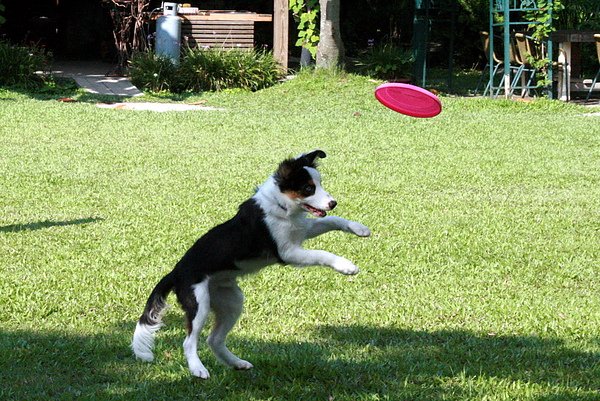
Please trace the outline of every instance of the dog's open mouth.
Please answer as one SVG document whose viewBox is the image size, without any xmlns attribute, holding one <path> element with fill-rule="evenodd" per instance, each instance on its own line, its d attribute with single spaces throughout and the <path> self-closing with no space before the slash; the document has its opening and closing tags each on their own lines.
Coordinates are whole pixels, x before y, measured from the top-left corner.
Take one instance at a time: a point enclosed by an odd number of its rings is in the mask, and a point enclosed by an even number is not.
<svg viewBox="0 0 600 401">
<path fill-rule="evenodd" d="M 317 217 L 324 217 L 326 216 L 326 212 L 323 210 L 319 209 L 307 204 L 302 204 L 302 207 L 307 211 Z"/>
</svg>

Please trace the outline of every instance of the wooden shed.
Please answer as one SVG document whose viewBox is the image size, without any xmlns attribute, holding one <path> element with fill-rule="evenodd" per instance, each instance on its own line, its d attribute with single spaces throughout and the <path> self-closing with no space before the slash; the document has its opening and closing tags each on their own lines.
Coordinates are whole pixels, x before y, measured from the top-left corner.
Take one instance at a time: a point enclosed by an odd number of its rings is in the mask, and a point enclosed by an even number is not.
<svg viewBox="0 0 600 401">
<path fill-rule="evenodd" d="M 193 47 L 250 48 L 254 46 L 255 23 L 273 22 L 273 51 L 275 59 L 287 69 L 288 57 L 289 13 L 287 0 L 274 0 L 273 14 L 266 14 L 246 11 L 226 10 L 198 10 L 191 14 L 184 13 L 180 15 L 182 19 L 182 38 L 184 42 Z"/>
<path fill-rule="evenodd" d="M 5 7 L 3 14 L 7 21 L 0 26 L 0 36 L 22 43 L 31 43 L 49 49 L 59 58 L 96 60 L 109 60 L 113 58 L 113 43 L 112 24 L 108 7 L 100 0 L 1 0 Z M 256 24 L 272 23 L 273 51 L 276 60 L 287 69 L 288 59 L 289 9 L 287 0 L 273 0 L 273 10 L 258 10 L 254 13 L 223 10 L 219 13 L 211 12 L 190 16 L 184 16 L 183 32 L 200 46 L 206 39 L 223 44 L 235 43 L 236 47 L 251 46 Z M 224 0 L 180 0 L 195 6 L 232 8 L 243 3 Z M 157 0 L 149 0 L 149 10 L 160 6 L 161 2 Z M 268 34 L 268 28 L 263 28 L 260 34 Z M 265 8 L 271 8 L 268 0 Z M 258 4 L 254 8 L 261 8 Z"/>
</svg>

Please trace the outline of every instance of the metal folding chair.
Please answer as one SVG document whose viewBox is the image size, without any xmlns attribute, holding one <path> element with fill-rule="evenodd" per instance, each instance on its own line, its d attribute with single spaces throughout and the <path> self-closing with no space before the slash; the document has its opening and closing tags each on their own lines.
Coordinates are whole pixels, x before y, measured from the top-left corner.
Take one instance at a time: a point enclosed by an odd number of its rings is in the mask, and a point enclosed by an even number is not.
<svg viewBox="0 0 600 401">
<path fill-rule="evenodd" d="M 480 31 L 480 37 L 482 42 L 483 48 L 487 63 L 485 65 L 474 93 L 478 93 L 480 85 L 487 76 L 487 81 L 488 81 L 483 93 L 483 96 L 486 96 L 489 91 L 491 93 L 492 84 L 489 80 L 489 70 L 493 67 L 492 76 L 495 77 L 497 72 L 501 69 L 503 62 L 499 59 L 494 51 L 492 55 L 492 60 L 489 59 L 489 50 L 490 42 L 489 33 L 485 31 Z"/>
<path fill-rule="evenodd" d="M 534 85 L 537 69 L 531 64 L 531 60 L 539 60 L 543 58 L 543 46 L 533 42 L 533 39 L 522 33 L 516 33 L 514 36 L 516 44 L 516 59 L 519 66 L 511 84 L 511 95 L 513 94 L 515 89 L 521 89 L 521 96 L 523 97 L 528 94 L 530 89 L 535 89 L 538 85 Z M 527 81 L 527 74 L 529 74 L 529 78 Z M 521 85 L 518 86 L 519 81 L 521 81 Z"/>
<path fill-rule="evenodd" d="M 513 41 L 511 41 L 509 49 L 510 69 L 515 72 L 515 78 L 522 70 L 522 62 L 519 57 L 518 52 Z M 506 77 L 504 73 L 502 78 L 497 89 L 494 97 L 497 97 L 505 82 Z M 517 80 L 513 79 L 510 86 L 510 91 L 507 95 L 512 96 L 514 89 L 514 84 Z"/>
<path fill-rule="evenodd" d="M 588 101 L 599 77 L 600 77 L 600 67 L 593 80 L 589 91 L 586 97 L 586 102 Z M 599 66 L 600 64 L 600 34 L 595 34 L 594 36 L 596 45 L 598 60 Z"/>
</svg>

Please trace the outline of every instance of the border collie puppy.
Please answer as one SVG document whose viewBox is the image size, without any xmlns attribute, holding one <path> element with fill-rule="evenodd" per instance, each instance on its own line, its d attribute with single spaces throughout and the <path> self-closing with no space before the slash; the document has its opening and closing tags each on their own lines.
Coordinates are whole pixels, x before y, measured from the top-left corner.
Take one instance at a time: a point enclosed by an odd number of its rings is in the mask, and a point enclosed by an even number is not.
<svg viewBox="0 0 600 401">
<path fill-rule="evenodd" d="M 225 345 L 226 337 L 237 321 L 242 311 L 244 297 L 236 281 L 237 276 L 254 272 L 272 264 L 289 264 L 297 266 L 321 265 L 328 266 L 341 273 L 349 275 L 358 273 L 358 269 L 350 260 L 322 250 L 307 250 L 302 247 L 303 241 L 332 230 L 340 230 L 364 237 L 370 236 L 370 230 L 364 225 L 338 217 L 326 216 L 326 212 L 332 210 L 337 204 L 333 197 L 322 188 L 320 175 L 316 168 L 316 159 L 327 157 L 323 151 L 318 150 L 281 162 L 276 172 L 259 187 L 254 195 L 239 206 L 239 210 L 233 218 L 213 228 L 196 241 L 170 273 L 160 280 L 150 295 L 142 315 L 137 323 L 132 344 L 133 351 L 137 358 L 150 362 L 153 358 L 154 333 L 161 327 L 161 317 L 166 307 L 166 298 L 170 291 L 174 291 L 184 311 L 187 325 L 187 335 L 182 346 L 192 375 L 205 379 L 209 377 L 209 373 L 199 358 L 197 352 L 198 337 L 211 309 L 215 316 L 214 328 L 206 341 L 219 361 L 235 369 L 243 370 L 253 368 L 252 364 L 234 355 Z M 308 213 L 318 218 L 307 218 Z"/>
</svg>

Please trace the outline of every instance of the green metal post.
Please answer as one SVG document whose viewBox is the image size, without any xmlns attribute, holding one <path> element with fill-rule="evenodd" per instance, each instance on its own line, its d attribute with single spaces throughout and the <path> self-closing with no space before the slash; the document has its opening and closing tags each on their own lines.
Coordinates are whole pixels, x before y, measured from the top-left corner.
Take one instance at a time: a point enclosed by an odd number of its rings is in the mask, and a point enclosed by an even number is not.
<svg viewBox="0 0 600 401">
<path fill-rule="evenodd" d="M 551 38 L 548 38 L 547 52 L 549 61 L 548 72 L 548 79 L 550 83 L 547 92 L 548 98 L 551 99 L 553 98 L 553 70 L 552 72 L 553 66 L 552 62 L 553 48 L 553 44 Z M 548 4 L 549 8 L 548 10 L 549 14 L 549 18 L 548 22 L 552 27 L 553 19 L 553 0 L 549 0 Z"/>
<path fill-rule="evenodd" d="M 426 59 L 429 25 L 429 0 L 415 0 L 415 10 L 413 22 L 413 32 L 412 45 L 414 61 L 414 74 L 416 83 L 424 87 L 426 83 Z"/>
<path fill-rule="evenodd" d="M 494 0 L 489 0 L 489 31 L 488 29 L 489 37 L 488 62 L 490 67 L 489 68 L 489 78 L 488 85 L 490 89 L 490 97 L 492 97 L 493 90 L 494 84 L 493 79 L 494 81 L 494 73 L 493 75 L 494 67 L 494 59 L 493 55 L 494 49 L 494 22 L 493 24 L 494 16 Z"/>
<path fill-rule="evenodd" d="M 524 13 L 543 10 L 539 6 L 536 1 L 530 0 L 489 0 L 489 29 L 490 33 L 489 40 L 489 60 L 493 59 L 494 40 L 495 36 L 494 28 L 503 29 L 502 36 L 504 46 L 502 59 L 503 67 L 503 78 L 502 76 L 503 87 L 496 87 L 496 93 L 503 89 L 507 98 L 513 90 L 512 83 L 510 66 L 511 52 L 511 35 L 514 29 L 523 30 L 532 24 L 539 23 L 532 21 L 524 21 L 518 18 Z M 547 48 L 550 65 L 548 67 L 548 80 L 552 83 L 552 58 L 553 44 L 549 39 Z M 549 18 L 544 23 L 551 27 L 553 14 L 552 16 L 553 0 L 547 0 L 547 10 Z M 494 85 L 493 80 L 494 79 L 492 70 L 491 69 L 488 84 L 493 89 Z M 553 88 L 551 84 L 550 86 L 545 88 L 549 98 L 552 98 L 552 92 Z M 502 18 L 502 22 L 495 22 L 495 18 Z M 524 87 L 523 90 L 531 89 L 533 87 Z M 516 20 L 511 20 L 511 17 Z"/>
<path fill-rule="evenodd" d="M 457 13 L 458 2 L 452 2 L 450 13 L 451 13 L 450 20 L 451 31 L 449 43 L 448 73 L 447 84 L 449 90 L 452 90 L 453 84 L 454 52 L 455 36 Z"/>
<path fill-rule="evenodd" d="M 511 89 L 510 58 L 510 3 L 509 5 L 510 0 L 503 0 L 503 13 L 504 17 L 503 24 L 504 33 L 503 31 L 504 51 L 503 59 L 504 69 L 504 81 L 505 97 L 508 98 Z"/>
</svg>

